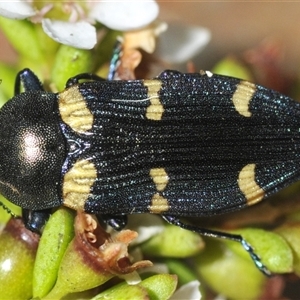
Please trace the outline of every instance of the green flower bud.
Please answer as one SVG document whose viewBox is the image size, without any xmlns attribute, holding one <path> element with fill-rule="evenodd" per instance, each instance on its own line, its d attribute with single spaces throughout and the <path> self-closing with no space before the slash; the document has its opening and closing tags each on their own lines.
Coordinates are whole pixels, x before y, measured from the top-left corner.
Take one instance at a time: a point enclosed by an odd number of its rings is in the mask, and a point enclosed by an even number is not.
<svg viewBox="0 0 300 300">
<path fill-rule="evenodd" d="M 141 246 L 143 253 L 153 256 L 185 257 L 188 257 L 200 252 L 204 248 L 204 244 L 202 239 L 200 235 L 187 230 L 184 230 L 178 227 L 171 225 L 166 225 L 165 230 L 144 243 Z"/>
<path fill-rule="evenodd" d="M 43 231 L 40 241 L 35 262 L 33 278 L 33 296 L 37 298 L 41 298 L 48 294 L 56 282 L 59 266 L 68 245 L 74 235 L 74 213 L 68 209 L 64 207 L 60 208 L 52 214 Z"/>
<path fill-rule="evenodd" d="M 34 262 L 36 252 L 39 239 L 39 236 L 25 228 L 24 224 L 21 219 L 13 218 L 7 224 L 0 236 L 0 281 L 1 299 L 5 300 L 18 299 L 30 299 L 32 296 L 32 278 Z"/>
</svg>

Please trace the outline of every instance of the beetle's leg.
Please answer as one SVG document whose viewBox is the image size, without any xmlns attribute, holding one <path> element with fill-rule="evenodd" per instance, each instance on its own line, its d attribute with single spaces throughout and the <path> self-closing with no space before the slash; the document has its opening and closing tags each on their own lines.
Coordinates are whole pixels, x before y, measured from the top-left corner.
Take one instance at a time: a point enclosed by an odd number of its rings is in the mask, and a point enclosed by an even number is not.
<svg viewBox="0 0 300 300">
<path fill-rule="evenodd" d="M 180 227 L 184 229 L 192 231 L 200 234 L 201 235 L 209 237 L 227 239 L 235 241 L 240 243 L 247 252 L 248 252 L 255 264 L 261 272 L 270 277 L 271 273 L 261 261 L 259 257 L 254 251 L 254 250 L 251 245 L 247 243 L 245 239 L 240 235 L 233 234 L 222 232 L 207 229 L 183 223 L 177 218 L 173 216 L 167 215 L 162 215 L 163 219 L 167 221 L 169 223 Z"/>
<path fill-rule="evenodd" d="M 121 39 L 117 39 L 117 40 L 114 47 L 112 56 L 110 61 L 108 77 L 107 76 L 107 80 L 114 80 L 115 74 L 118 67 L 120 63 L 120 59 L 122 55 L 123 45 L 122 41 Z"/>
<path fill-rule="evenodd" d="M 107 80 L 103 78 L 91 73 L 82 73 L 68 79 L 66 83 L 66 88 L 70 87 L 79 83 L 80 80 L 100 81 L 105 81 Z"/>
<path fill-rule="evenodd" d="M 108 214 L 104 215 L 101 215 L 100 217 L 103 222 L 107 225 L 111 226 L 114 230 L 119 231 L 121 231 L 127 224 L 127 215 L 113 215 Z"/>
<path fill-rule="evenodd" d="M 18 73 L 16 77 L 15 83 L 14 92 L 15 95 L 20 94 L 21 88 L 22 85 L 25 91 L 25 92 L 32 91 L 44 91 L 43 85 L 42 84 L 38 78 L 30 69 L 26 68 L 19 72 Z"/>
<path fill-rule="evenodd" d="M 47 210 L 40 210 L 36 211 L 24 209 L 22 211 L 22 215 L 26 228 L 34 232 L 41 234 L 43 228 L 49 218 L 51 214 L 51 209 Z"/>
</svg>

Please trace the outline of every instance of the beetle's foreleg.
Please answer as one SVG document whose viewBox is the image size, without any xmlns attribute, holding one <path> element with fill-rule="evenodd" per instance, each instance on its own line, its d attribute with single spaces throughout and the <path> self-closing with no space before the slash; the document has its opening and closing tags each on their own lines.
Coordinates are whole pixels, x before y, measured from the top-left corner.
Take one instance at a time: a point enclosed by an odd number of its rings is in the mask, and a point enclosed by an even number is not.
<svg viewBox="0 0 300 300">
<path fill-rule="evenodd" d="M 51 209 L 45 210 L 38 210 L 36 211 L 24 209 L 22 211 L 22 215 L 26 228 L 34 232 L 41 234 L 42 230 L 49 218 L 51 214 Z"/>
</svg>

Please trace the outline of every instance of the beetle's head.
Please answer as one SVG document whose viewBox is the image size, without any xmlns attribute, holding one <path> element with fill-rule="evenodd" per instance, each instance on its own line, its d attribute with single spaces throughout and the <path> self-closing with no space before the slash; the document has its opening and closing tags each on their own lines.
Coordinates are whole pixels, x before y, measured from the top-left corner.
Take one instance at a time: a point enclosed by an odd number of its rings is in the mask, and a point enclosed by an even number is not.
<svg viewBox="0 0 300 300">
<path fill-rule="evenodd" d="M 0 193 L 13 203 L 27 209 L 38 210 L 59 206 L 61 202 L 60 192 L 61 168 L 65 159 L 66 153 L 65 141 L 59 127 L 59 119 L 56 106 L 56 94 L 37 91 L 39 92 L 27 92 L 16 96 L 4 105 L 0 112 Z"/>
</svg>

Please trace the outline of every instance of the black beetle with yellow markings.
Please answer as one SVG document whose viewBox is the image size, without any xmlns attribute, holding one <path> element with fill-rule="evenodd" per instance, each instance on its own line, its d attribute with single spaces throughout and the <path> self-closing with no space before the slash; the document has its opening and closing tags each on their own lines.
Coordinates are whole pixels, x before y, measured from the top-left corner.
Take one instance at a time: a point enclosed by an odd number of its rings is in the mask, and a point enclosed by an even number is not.
<svg viewBox="0 0 300 300">
<path fill-rule="evenodd" d="M 18 74 L 16 82 L 16 95 L 0 111 L 0 192 L 14 203 L 22 207 L 29 227 L 37 230 L 44 221 L 49 209 L 63 205 L 74 209 L 103 215 L 116 228 L 122 227 L 122 216 L 135 213 L 148 213 L 161 214 L 168 222 L 204 235 L 236 240 L 242 244 L 262 272 L 270 274 L 251 247 L 241 236 L 213 231 L 182 223 L 178 218 L 186 216 L 209 216 L 237 210 L 257 202 L 299 179 L 300 141 L 300 105 L 289 98 L 274 91 L 248 82 L 203 71 L 198 74 L 183 74 L 176 71 L 165 71 L 152 80 L 107 81 L 92 75 L 82 74 L 70 79 L 65 90 L 59 93 L 45 92 L 37 77 L 26 68 Z M 19 93 L 21 81 L 25 89 L 25 93 Z M 79 83 L 80 79 L 91 79 L 85 82 Z"/>
</svg>

